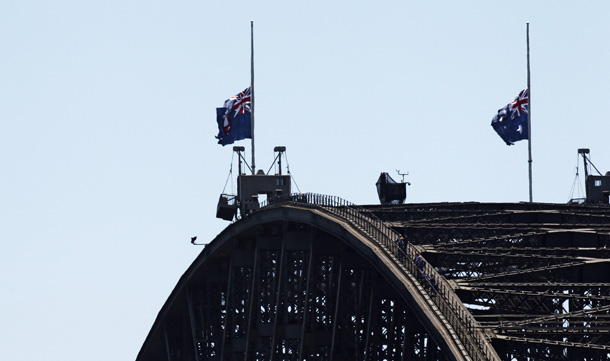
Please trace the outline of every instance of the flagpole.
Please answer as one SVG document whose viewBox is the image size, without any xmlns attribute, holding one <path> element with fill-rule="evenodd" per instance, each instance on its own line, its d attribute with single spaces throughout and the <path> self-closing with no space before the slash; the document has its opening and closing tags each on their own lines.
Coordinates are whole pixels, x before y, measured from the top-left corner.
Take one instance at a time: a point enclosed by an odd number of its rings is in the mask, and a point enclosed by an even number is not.
<svg viewBox="0 0 610 361">
<path fill-rule="evenodd" d="M 530 56 L 529 33 L 529 22 L 527 22 L 526 30 L 527 42 L 527 76 L 528 98 L 528 150 L 529 176 L 529 202 L 532 203 L 533 202 L 532 181 L 532 162 L 531 139 L 531 96 L 530 73 Z"/>
<path fill-rule="evenodd" d="M 253 30 L 253 20 L 251 20 L 251 82 L 250 86 L 251 108 L 251 136 L 252 158 L 252 173 L 254 176 L 256 171 L 255 164 L 255 149 L 254 128 L 255 125 L 254 118 L 255 111 L 254 106 L 255 106 L 254 99 L 254 53 Z"/>
</svg>

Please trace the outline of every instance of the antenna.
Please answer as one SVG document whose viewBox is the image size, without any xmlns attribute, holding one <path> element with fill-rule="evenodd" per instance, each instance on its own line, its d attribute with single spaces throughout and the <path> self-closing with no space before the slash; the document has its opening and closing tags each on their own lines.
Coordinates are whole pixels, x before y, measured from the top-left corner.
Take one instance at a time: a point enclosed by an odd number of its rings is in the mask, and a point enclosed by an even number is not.
<svg viewBox="0 0 610 361">
<path fill-rule="evenodd" d="M 274 149 L 274 153 L 278 153 L 274 160 L 274 161 L 271 166 L 267 172 L 268 175 L 277 161 L 278 164 L 279 171 L 278 174 L 282 176 L 282 169 L 281 160 L 282 154 L 286 151 L 286 147 L 284 146 L 276 146 Z"/>
<path fill-rule="evenodd" d="M 608 203 L 608 197 L 610 197 L 610 178 L 606 178 L 610 175 L 607 172 L 605 177 L 601 173 L 587 155 L 591 152 L 588 148 L 582 148 L 577 151 L 583 157 L 585 176 L 585 181 L 586 203 L 597 203 L 602 202 L 606 204 Z M 590 173 L 589 165 L 598 173 L 598 177 Z"/>
<path fill-rule="evenodd" d="M 245 163 L 248 168 L 250 168 L 250 167 L 245 160 L 243 153 L 245 152 L 245 148 L 242 146 L 234 146 L 232 150 L 238 154 L 238 176 L 243 174 L 242 171 L 242 161 Z"/>
<path fill-rule="evenodd" d="M 581 148 L 579 149 L 578 150 L 578 154 L 582 155 L 584 164 L 585 179 L 587 178 L 588 174 L 588 169 L 587 158 L 586 154 L 589 154 L 590 152 L 591 151 L 587 148 Z"/>
<path fill-rule="evenodd" d="M 398 170 L 396 170 L 399 176 L 400 175 L 402 177 L 401 182 L 404 183 L 405 183 L 404 178 L 404 176 L 409 175 L 409 174 L 408 170 L 406 173 L 400 173 L 400 170 L 396 169 Z M 405 182 L 409 185 L 411 184 L 409 182 Z"/>
<path fill-rule="evenodd" d="M 586 155 L 590 153 L 590 151 L 588 148 L 580 148 L 582 149 L 578 149 L 578 153 L 582 155 L 585 167 L 585 177 L 589 176 L 588 175 L 588 169 L 587 164 L 591 165 L 600 176 L 602 175 L 601 173 Z"/>
</svg>

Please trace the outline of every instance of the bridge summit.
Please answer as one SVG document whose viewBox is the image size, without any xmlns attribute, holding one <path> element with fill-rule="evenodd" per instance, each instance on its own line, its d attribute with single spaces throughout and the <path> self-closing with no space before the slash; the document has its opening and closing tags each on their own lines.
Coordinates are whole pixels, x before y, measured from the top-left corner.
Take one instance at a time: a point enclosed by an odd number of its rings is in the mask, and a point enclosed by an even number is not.
<svg viewBox="0 0 610 361">
<path fill-rule="evenodd" d="M 610 355 L 610 210 L 607 206 L 528 203 L 451 203 L 357 206 L 335 197 L 312 194 L 300 194 L 268 199 L 269 203 L 230 225 L 207 245 L 181 278 L 159 313 L 139 353 L 137 361 L 172 360 L 562 360 L 607 360 Z M 395 245 L 400 234 L 408 241 L 402 250 Z M 419 254 L 423 262 L 414 262 Z"/>
</svg>

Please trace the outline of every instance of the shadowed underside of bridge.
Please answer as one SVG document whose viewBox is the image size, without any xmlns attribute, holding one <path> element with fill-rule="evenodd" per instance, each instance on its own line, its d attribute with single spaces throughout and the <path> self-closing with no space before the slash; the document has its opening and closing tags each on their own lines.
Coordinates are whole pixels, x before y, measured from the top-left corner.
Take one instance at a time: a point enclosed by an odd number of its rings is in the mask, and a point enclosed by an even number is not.
<svg viewBox="0 0 610 361">
<path fill-rule="evenodd" d="M 606 360 L 610 354 L 610 273 L 607 245 L 610 240 L 610 209 L 565 205 L 456 203 L 358 207 L 329 196 L 305 195 L 265 207 L 228 227 L 206 247 L 181 278 L 157 318 L 136 360 L 555 360 Z M 409 241 L 405 250 L 397 250 L 394 241 L 399 233 L 406 235 Z M 419 251 L 425 260 L 422 265 L 412 262 Z"/>
</svg>

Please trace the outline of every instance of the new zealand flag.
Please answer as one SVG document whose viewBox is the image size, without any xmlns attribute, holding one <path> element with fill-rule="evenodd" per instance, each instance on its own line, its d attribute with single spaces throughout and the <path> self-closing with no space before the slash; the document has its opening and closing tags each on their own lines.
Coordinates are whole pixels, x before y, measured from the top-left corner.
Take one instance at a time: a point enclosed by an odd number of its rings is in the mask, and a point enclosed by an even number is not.
<svg viewBox="0 0 610 361">
<path fill-rule="evenodd" d="M 224 106 L 216 109 L 217 113 L 217 120 L 219 133 L 216 137 L 218 144 L 224 145 L 231 144 L 235 141 L 253 137 L 251 136 L 251 90 L 249 86 L 247 89 L 225 101 Z"/>
<path fill-rule="evenodd" d="M 517 141 L 529 138 L 528 117 L 528 88 L 520 92 L 513 102 L 498 110 L 498 112 L 492 119 L 491 125 L 498 134 L 505 142 L 508 145 L 512 145 Z"/>
</svg>

